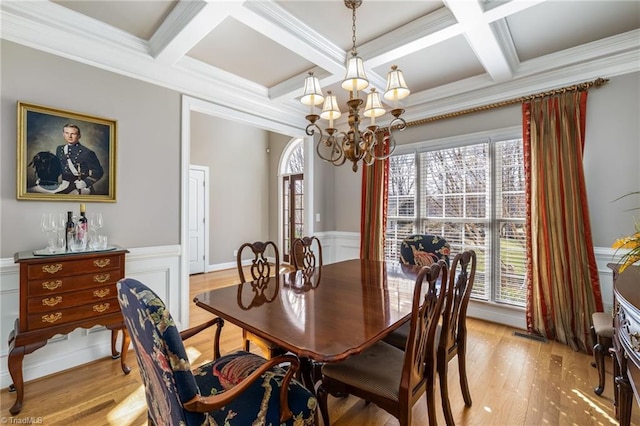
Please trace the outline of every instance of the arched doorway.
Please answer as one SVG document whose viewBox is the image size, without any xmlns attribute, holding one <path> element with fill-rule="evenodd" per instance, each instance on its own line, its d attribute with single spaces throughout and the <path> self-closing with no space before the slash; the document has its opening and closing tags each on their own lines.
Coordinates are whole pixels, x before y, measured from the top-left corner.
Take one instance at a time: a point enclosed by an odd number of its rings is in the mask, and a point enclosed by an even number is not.
<svg viewBox="0 0 640 426">
<path fill-rule="evenodd" d="M 280 212 L 282 223 L 281 245 L 284 262 L 291 262 L 290 254 L 292 241 L 296 238 L 303 236 L 304 230 L 304 149 L 303 139 L 293 139 L 283 153 L 280 169 L 282 194 L 282 200 Z"/>
</svg>

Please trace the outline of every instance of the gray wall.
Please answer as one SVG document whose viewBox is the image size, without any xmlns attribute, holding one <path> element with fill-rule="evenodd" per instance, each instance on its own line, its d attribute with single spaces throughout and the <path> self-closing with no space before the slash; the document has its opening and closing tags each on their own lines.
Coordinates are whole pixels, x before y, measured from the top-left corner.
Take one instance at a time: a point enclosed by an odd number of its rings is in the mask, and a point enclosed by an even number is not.
<svg viewBox="0 0 640 426">
<path fill-rule="evenodd" d="M 46 238 L 39 228 L 40 214 L 46 211 L 78 211 L 79 206 L 77 202 L 16 200 L 16 102 L 20 101 L 98 116 L 117 120 L 116 203 L 87 203 L 87 213 L 102 211 L 105 221 L 105 232 L 113 243 L 126 247 L 141 247 L 179 244 L 180 212 L 180 93 L 78 63 L 2 40 L 0 46 L 2 53 L 0 84 L 2 89 L 0 107 L 1 126 L 0 161 L 0 245 L 0 258 L 12 257 L 15 251 L 31 250 L 46 245 Z"/>
<path fill-rule="evenodd" d="M 620 196 L 633 191 L 640 191 L 640 73 L 612 78 L 606 86 L 589 91 L 584 159 L 584 165 L 593 237 L 595 246 L 610 246 L 614 239 L 633 233 L 634 214 L 640 221 L 640 210 L 629 210 L 640 206 L 640 196 L 632 196 L 616 202 L 612 201 Z"/>
<path fill-rule="evenodd" d="M 105 215 L 105 230 L 111 242 L 128 247 L 140 247 L 179 244 L 180 214 L 180 93 L 8 42 L 3 40 L 0 45 L 2 52 L 1 74 L 0 217 L 0 258 L 12 257 L 14 252 L 45 246 L 45 238 L 38 228 L 40 213 L 51 210 L 78 210 L 78 203 L 59 201 L 16 201 L 16 101 L 21 101 L 116 119 L 118 123 L 117 158 L 117 203 L 87 203 L 87 212 L 100 211 Z M 210 245 L 212 263 L 233 261 L 232 251 L 241 241 L 261 238 L 277 240 L 277 187 L 277 161 L 289 138 L 226 121 L 201 117 L 194 119 L 193 132 L 198 135 L 191 148 L 192 163 L 211 157 L 212 223 L 234 223 L 218 233 L 214 225 Z M 640 196 L 613 203 L 617 196 L 640 188 L 640 120 L 640 73 L 612 78 L 604 87 L 591 90 L 589 97 L 585 156 L 585 170 L 595 246 L 608 247 L 615 238 L 632 232 L 634 212 L 626 210 L 640 205 Z M 337 168 L 318 159 L 314 154 L 314 213 L 320 213 L 322 221 L 314 223 L 316 231 L 359 232 L 361 172 L 353 173 L 349 165 Z M 399 142 L 408 143 L 520 125 L 520 106 L 504 108 L 410 128 L 398 136 Z M 206 149 L 197 145 L 205 140 L 217 147 L 216 154 L 206 154 Z M 243 189 L 229 193 L 230 183 Z"/>
<path fill-rule="evenodd" d="M 633 232 L 634 215 L 640 215 L 640 211 L 627 211 L 634 207 L 640 207 L 640 196 L 629 197 L 617 202 L 611 202 L 619 196 L 632 191 L 640 191 L 640 93 L 640 73 L 611 78 L 609 83 L 600 88 L 590 90 L 588 101 L 584 165 L 594 245 L 600 247 L 609 247 L 615 239 Z M 397 136 L 398 143 L 410 143 L 427 141 L 441 138 L 521 125 L 521 105 L 516 105 L 408 128 Z M 335 197 L 331 199 L 336 206 L 335 230 L 342 231 L 359 232 L 360 172 L 355 177 L 347 165 L 335 171 Z"/>
<path fill-rule="evenodd" d="M 210 214 L 209 241 L 209 264 L 234 262 L 233 250 L 246 242 L 270 239 L 269 231 L 270 217 L 278 210 L 273 210 L 270 205 L 270 196 L 269 173 L 271 156 L 266 152 L 269 145 L 269 132 L 249 126 L 195 112 L 191 112 L 191 139 L 190 154 L 191 164 L 208 166 L 210 170 L 209 210 Z"/>
</svg>

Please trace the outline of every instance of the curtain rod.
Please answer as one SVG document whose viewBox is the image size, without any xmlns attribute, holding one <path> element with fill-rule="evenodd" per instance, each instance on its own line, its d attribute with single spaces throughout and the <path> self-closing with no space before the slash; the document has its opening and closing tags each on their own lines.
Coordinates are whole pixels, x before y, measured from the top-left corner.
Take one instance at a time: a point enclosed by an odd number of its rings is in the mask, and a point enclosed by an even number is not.
<svg viewBox="0 0 640 426">
<path fill-rule="evenodd" d="M 493 109 L 545 97 L 553 96 L 569 92 L 575 92 L 586 91 L 593 87 L 597 88 L 607 83 L 610 79 L 598 78 L 596 80 L 581 83 L 548 91 L 520 97 L 508 100 L 493 103 L 454 112 L 412 121 L 407 123 L 407 127 L 420 125 L 444 119 L 457 117 L 471 113 Z"/>
</svg>

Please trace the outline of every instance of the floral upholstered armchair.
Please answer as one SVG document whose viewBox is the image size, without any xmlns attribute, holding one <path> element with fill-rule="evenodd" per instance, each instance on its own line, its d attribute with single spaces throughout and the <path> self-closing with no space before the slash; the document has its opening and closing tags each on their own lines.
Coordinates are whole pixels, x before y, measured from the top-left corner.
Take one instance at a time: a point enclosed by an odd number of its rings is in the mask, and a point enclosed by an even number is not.
<svg viewBox="0 0 640 426">
<path fill-rule="evenodd" d="M 423 266 L 428 266 L 438 262 L 441 258 L 449 265 L 450 246 L 444 238 L 438 236 L 426 234 L 418 234 L 409 236 L 402 241 L 400 253 L 400 263 L 405 264 Z"/>
<path fill-rule="evenodd" d="M 210 425 L 230 426 L 237 425 L 310 425 L 314 423 L 317 402 L 313 394 L 293 378 L 299 367 L 299 359 L 292 355 L 283 355 L 268 361 L 251 353 L 240 351 L 220 357 L 219 341 L 223 320 L 216 318 L 200 326 L 179 332 L 171 316 L 161 299 L 151 290 L 139 281 L 127 278 L 117 283 L 118 298 L 127 328 L 132 340 L 145 388 L 149 419 L 155 426 Z M 214 325 L 218 326 L 214 341 L 214 360 L 192 370 L 182 340 Z M 279 366 L 284 363 L 290 364 L 285 370 Z"/>
</svg>

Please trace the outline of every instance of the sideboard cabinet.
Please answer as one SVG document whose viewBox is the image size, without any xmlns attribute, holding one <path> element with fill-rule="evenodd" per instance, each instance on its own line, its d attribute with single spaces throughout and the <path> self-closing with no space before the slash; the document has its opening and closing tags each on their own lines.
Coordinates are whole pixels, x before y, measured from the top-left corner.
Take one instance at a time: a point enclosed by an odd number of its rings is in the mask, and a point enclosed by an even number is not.
<svg viewBox="0 0 640 426">
<path fill-rule="evenodd" d="M 95 252 L 69 253 L 39 256 L 31 252 L 20 252 L 15 254 L 14 261 L 20 265 L 20 286 L 19 293 L 20 305 L 19 316 L 9 337 L 8 369 L 13 381 L 10 390 L 16 392 L 16 401 L 9 411 L 13 415 L 19 413 L 22 407 L 24 385 L 22 368 L 24 356 L 46 345 L 47 340 L 58 334 L 67 334 L 77 328 L 90 328 L 100 324 L 111 331 L 111 352 L 114 359 L 121 358 L 121 369 L 127 374 L 130 370 L 125 361 L 129 340 L 117 299 L 116 282 L 125 276 L 125 259 L 126 249 L 115 247 L 110 250 Z M 120 353 L 115 349 L 118 330 L 123 330 L 122 348 Z"/>
<path fill-rule="evenodd" d="M 614 282 L 614 327 L 613 350 L 615 354 L 614 373 L 615 404 L 617 413 L 621 426 L 630 425 L 632 404 L 635 397 L 640 403 L 640 267 L 632 265 L 619 274 L 619 266 L 615 264 L 607 265 L 613 270 Z"/>
</svg>

